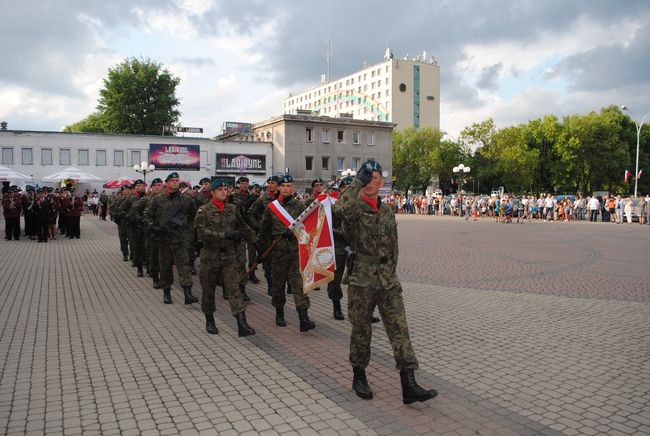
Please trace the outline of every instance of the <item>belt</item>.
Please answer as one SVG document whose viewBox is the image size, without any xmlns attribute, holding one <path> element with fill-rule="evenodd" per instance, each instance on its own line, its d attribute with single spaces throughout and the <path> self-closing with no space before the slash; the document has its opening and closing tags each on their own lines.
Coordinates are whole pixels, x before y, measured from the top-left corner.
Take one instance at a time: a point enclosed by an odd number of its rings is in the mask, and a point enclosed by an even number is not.
<svg viewBox="0 0 650 436">
<path fill-rule="evenodd" d="M 391 258 L 387 256 L 372 256 L 360 254 L 356 254 L 355 259 L 355 260 L 363 263 L 372 264 L 384 264 L 388 262 Z"/>
</svg>

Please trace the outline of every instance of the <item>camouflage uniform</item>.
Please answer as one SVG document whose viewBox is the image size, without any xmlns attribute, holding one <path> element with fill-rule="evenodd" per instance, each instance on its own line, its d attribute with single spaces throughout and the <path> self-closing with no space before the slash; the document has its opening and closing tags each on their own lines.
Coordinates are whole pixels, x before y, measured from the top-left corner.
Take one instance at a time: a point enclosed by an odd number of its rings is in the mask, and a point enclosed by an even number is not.
<svg viewBox="0 0 650 436">
<path fill-rule="evenodd" d="M 157 240 L 153 238 L 150 230 L 151 226 L 148 216 L 148 212 L 155 196 L 152 194 L 147 196 L 143 197 L 142 201 L 144 201 L 143 216 L 145 234 L 146 260 L 148 267 L 148 272 L 153 279 L 154 283 L 159 281 L 160 266 L 159 257 L 159 244 Z"/>
<path fill-rule="evenodd" d="M 263 216 L 265 211 L 270 203 L 276 199 L 279 193 L 274 194 L 270 192 L 262 194 L 250 207 L 247 213 L 248 223 L 252 226 L 253 230 L 259 233 Z M 267 256 L 263 261 L 264 274 L 270 289 L 272 285 L 272 277 L 271 256 Z"/>
<path fill-rule="evenodd" d="M 417 369 L 418 365 L 410 340 L 402 296 L 402 288 L 396 272 L 398 257 L 398 246 L 397 225 L 393 211 L 388 204 L 380 202 L 378 213 L 359 196 L 363 183 L 356 178 L 348 189 L 334 205 L 334 209 L 342 219 L 345 240 L 351 245 L 356 255 L 355 263 L 349 276 L 348 301 L 348 313 L 352 325 L 350 349 L 350 361 L 354 367 L 367 368 L 370 357 L 370 345 L 372 332 L 371 319 L 375 306 L 378 306 L 384 326 L 393 349 L 397 369 Z"/>
<path fill-rule="evenodd" d="M 241 285 L 245 285 L 248 280 L 245 276 L 247 269 L 247 253 L 246 255 L 247 247 L 249 253 L 248 257 L 249 261 L 248 265 L 251 266 L 255 261 L 256 254 L 253 242 L 240 241 L 236 243 L 237 261 L 240 272 L 241 270 L 240 283 Z M 244 217 L 248 208 L 252 203 L 252 196 L 249 192 L 244 196 L 239 190 L 232 193 L 232 204 L 236 206 L 240 216 Z"/>
<path fill-rule="evenodd" d="M 329 283 L 327 288 L 328 296 L 332 301 L 340 301 L 342 298 L 342 293 L 341 284 L 346 264 L 346 260 L 347 256 L 345 250 L 347 243 L 345 240 L 342 227 L 342 219 L 338 210 L 334 209 L 332 211 L 332 225 L 334 237 L 335 255 L 336 271 L 335 269 L 334 279 Z"/>
<path fill-rule="evenodd" d="M 119 204 L 119 215 L 124 218 L 128 234 L 128 238 L 131 243 L 134 265 L 138 268 L 139 274 L 142 269 L 145 261 L 145 240 L 143 215 L 145 203 L 144 200 L 144 193 L 137 193 L 135 191 Z"/>
<path fill-rule="evenodd" d="M 244 222 L 235 205 L 226 204 L 223 213 L 211 201 L 199 208 L 194 223 L 199 241 L 202 245 L 200 260 L 200 279 L 202 290 L 201 308 L 206 315 L 212 314 L 216 311 L 215 300 L 215 289 L 219 281 L 223 284 L 230 306 L 232 315 L 236 316 L 245 310 L 246 305 L 239 290 L 239 285 L 241 277 L 237 263 L 235 246 L 240 243 L 224 238 L 228 232 L 239 231 L 250 239 L 253 237 L 253 233 Z"/>
<path fill-rule="evenodd" d="M 124 257 L 124 260 L 128 260 L 129 254 L 129 246 L 128 229 L 128 225 L 126 221 L 126 217 L 121 213 L 121 204 L 127 199 L 122 195 L 117 195 L 113 202 L 111 206 L 111 217 L 114 222 L 118 225 L 118 231 L 120 246 L 121 251 Z"/>
<path fill-rule="evenodd" d="M 299 267 L 298 243 L 294 235 L 286 239 L 282 239 L 275 247 L 271 254 L 272 283 L 273 287 L 272 305 L 277 308 L 283 308 L 286 302 L 285 284 L 290 285 L 296 308 L 307 310 L 310 305 L 309 298 L 303 294 L 303 285 Z M 260 247 L 265 250 L 275 239 L 283 234 L 287 229 L 277 216 L 267 207 L 263 216 L 259 233 L 257 237 Z M 289 198 L 284 199 L 283 206 L 293 218 L 297 218 L 304 210 L 305 206 L 294 195 Z"/>
<path fill-rule="evenodd" d="M 179 209 L 175 216 L 181 224 L 169 232 L 157 236 L 159 245 L 160 281 L 163 289 L 169 289 L 173 282 L 173 263 L 176 265 L 181 286 L 186 287 L 191 287 L 192 281 L 189 266 L 189 242 L 194 219 L 196 210 L 192 199 L 179 191 L 172 193 L 164 190 L 162 193 L 154 197 L 147 212 L 147 219 L 151 227 L 156 227 L 169 218 L 178 207 Z"/>
</svg>

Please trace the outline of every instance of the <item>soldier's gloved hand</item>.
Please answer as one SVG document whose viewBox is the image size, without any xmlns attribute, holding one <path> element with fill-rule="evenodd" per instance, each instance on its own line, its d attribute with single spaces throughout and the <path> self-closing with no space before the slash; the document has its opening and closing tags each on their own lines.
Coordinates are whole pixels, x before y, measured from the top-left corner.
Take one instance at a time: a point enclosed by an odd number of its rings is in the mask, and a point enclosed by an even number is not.
<svg viewBox="0 0 650 436">
<path fill-rule="evenodd" d="M 357 177 L 363 184 L 363 186 L 366 186 L 372 179 L 372 171 L 371 169 L 366 167 L 367 166 L 362 166 L 362 168 L 358 171 L 357 176 Z"/>
<path fill-rule="evenodd" d="M 224 239 L 235 241 L 240 241 L 244 239 L 244 236 L 238 231 L 233 231 L 229 232 L 226 232 L 224 237 L 226 238 Z"/>
<path fill-rule="evenodd" d="M 293 233 L 290 229 L 286 229 L 282 234 L 282 236 L 283 238 L 288 240 L 289 239 L 292 237 L 293 237 Z"/>
</svg>

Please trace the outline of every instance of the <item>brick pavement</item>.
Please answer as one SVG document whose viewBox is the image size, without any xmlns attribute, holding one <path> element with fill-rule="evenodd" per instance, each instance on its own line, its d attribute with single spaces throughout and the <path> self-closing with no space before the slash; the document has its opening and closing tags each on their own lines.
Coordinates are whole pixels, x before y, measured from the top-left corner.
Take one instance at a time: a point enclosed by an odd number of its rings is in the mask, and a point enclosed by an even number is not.
<svg viewBox="0 0 650 436">
<path fill-rule="evenodd" d="M 360 400 L 350 391 L 351 373 L 347 362 L 349 323 L 333 321 L 325 290 L 313 294 L 311 314 L 318 328 L 300 335 L 296 313 L 288 304 L 288 328 L 274 327 L 274 313 L 262 286 L 251 286 L 253 301 L 248 311 L 249 323 L 259 331 L 256 336 L 239 339 L 227 305 L 218 297 L 218 336 L 207 336 L 199 305 L 183 306 L 181 288 L 173 289 L 174 305 L 162 305 L 161 291 L 151 288 L 147 279 L 137 278 L 130 264 L 121 261 L 114 224 L 82 218 L 82 239 L 37 244 L 29 241 L 0 242 L 0 299 L 0 433 L 15 434 L 549 434 L 650 434 L 650 339 L 647 264 L 641 256 L 648 246 L 650 227 L 576 223 L 497 225 L 490 222 L 466 223 L 451 218 L 400 216 L 400 269 L 412 337 L 421 368 L 416 372 L 420 383 L 437 387 L 440 397 L 426 403 L 403 407 L 400 400 L 399 378 L 383 328 L 375 331 L 369 379 L 377 397 L 371 401 Z"/>
</svg>

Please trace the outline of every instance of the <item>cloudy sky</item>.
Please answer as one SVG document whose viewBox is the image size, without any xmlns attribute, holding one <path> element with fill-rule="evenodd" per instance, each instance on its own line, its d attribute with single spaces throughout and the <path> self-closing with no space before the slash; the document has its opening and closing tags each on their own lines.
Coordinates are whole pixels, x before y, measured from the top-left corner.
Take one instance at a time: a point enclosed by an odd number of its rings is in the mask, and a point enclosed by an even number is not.
<svg viewBox="0 0 650 436">
<path fill-rule="evenodd" d="M 57 130 L 93 112 L 107 69 L 128 57 L 146 57 L 161 63 L 182 79 L 177 93 L 181 98 L 182 125 L 203 127 L 207 135 L 218 134 L 224 121 L 259 121 L 281 113 L 283 97 L 317 84 L 325 68 L 325 42 L 329 33 L 333 52 L 331 76 L 336 78 L 381 60 L 388 45 L 397 57 L 414 56 L 423 51 L 437 56 L 441 69 L 441 128 L 454 136 L 465 126 L 491 117 L 502 127 L 552 113 L 560 115 L 597 110 L 610 104 L 625 104 L 639 115 L 650 111 L 650 3 L 646 0 L 541 0 L 440 1 L 410 0 L 393 1 L 227 0 L 1 0 L 0 33 L 2 60 L 0 67 L 0 119 L 8 121 L 10 129 Z"/>
</svg>

